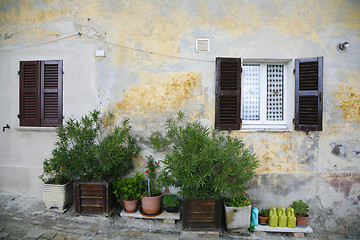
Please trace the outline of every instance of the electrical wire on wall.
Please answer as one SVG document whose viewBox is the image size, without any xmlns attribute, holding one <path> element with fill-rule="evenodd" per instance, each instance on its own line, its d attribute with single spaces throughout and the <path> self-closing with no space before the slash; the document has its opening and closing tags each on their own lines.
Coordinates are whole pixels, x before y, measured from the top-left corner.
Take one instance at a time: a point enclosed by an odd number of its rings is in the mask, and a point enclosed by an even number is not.
<svg viewBox="0 0 360 240">
<path fill-rule="evenodd" d="M 73 34 L 52 40 L 33 44 L 25 46 L 18 47 L 6 49 L 0 49 L 0 51 L 8 51 L 21 49 L 33 47 L 47 44 L 60 41 L 78 36 L 81 38 L 83 36 L 91 40 L 98 41 L 118 47 L 135 51 L 141 52 L 146 54 L 162 56 L 170 58 L 174 58 L 178 59 L 194 61 L 205 62 L 209 62 L 213 63 L 216 61 L 209 60 L 192 58 L 177 56 L 166 54 L 158 53 L 138 48 L 136 48 L 119 44 L 104 40 L 97 38 L 95 38 L 80 32 Z M 18 33 L 22 32 L 21 30 L 20 32 L 16 32 Z"/>
</svg>

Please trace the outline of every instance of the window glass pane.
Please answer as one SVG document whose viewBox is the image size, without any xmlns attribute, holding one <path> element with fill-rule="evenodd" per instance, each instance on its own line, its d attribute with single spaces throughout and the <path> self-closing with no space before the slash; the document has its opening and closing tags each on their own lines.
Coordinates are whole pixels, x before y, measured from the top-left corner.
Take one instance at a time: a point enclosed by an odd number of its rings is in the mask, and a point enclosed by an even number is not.
<svg viewBox="0 0 360 240">
<path fill-rule="evenodd" d="M 260 65 L 256 64 L 248 65 L 243 65 L 243 79 L 242 92 L 243 96 L 242 105 L 242 120 L 260 120 Z"/>
<path fill-rule="evenodd" d="M 267 65 L 267 121 L 278 121 L 283 120 L 283 77 L 284 73 L 283 69 L 283 65 Z"/>
</svg>

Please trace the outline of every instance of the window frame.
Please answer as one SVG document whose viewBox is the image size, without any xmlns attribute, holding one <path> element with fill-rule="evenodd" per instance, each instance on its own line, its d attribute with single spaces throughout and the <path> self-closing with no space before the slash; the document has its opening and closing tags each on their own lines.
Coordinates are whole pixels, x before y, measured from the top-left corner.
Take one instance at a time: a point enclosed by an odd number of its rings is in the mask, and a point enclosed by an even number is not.
<svg viewBox="0 0 360 240">
<path fill-rule="evenodd" d="M 293 68 L 293 59 L 264 59 L 244 58 L 242 66 L 249 64 L 260 64 L 260 74 L 262 75 L 260 78 L 260 120 L 246 120 L 242 119 L 242 126 L 241 130 L 266 130 L 270 131 L 277 130 L 293 130 L 293 126 L 292 121 L 294 117 L 294 99 L 290 96 L 294 96 L 294 81 L 292 72 Z M 283 121 L 266 121 L 267 101 L 267 65 L 283 65 L 284 76 L 283 77 Z M 241 107 L 243 103 L 244 94 L 242 91 L 241 96 Z M 245 81 L 241 81 L 242 89 L 244 89 L 243 85 Z M 242 117 L 242 110 L 241 112 L 241 119 Z M 242 75 L 242 80 L 244 77 Z"/>
</svg>

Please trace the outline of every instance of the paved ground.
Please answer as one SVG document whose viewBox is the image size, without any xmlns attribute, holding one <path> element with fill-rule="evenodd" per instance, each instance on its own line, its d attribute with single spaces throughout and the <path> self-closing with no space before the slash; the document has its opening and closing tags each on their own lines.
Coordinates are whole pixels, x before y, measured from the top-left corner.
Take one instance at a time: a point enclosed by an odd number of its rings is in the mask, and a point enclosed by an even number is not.
<svg viewBox="0 0 360 240">
<path fill-rule="evenodd" d="M 181 222 L 174 224 L 166 224 L 158 220 L 121 219 L 119 215 L 119 211 L 115 211 L 112 217 L 108 218 L 100 216 L 76 216 L 72 206 L 64 213 L 53 211 L 46 211 L 45 206 L 40 198 L 33 198 L 22 196 L 3 193 L 0 193 L 0 239 L 53 239 L 57 240 L 72 239 L 146 239 L 169 240 L 201 239 L 247 239 L 251 240 L 258 239 L 272 239 L 276 240 L 285 239 L 299 239 L 287 234 L 261 233 L 254 233 L 232 234 L 225 232 L 216 238 L 211 235 L 199 235 L 198 233 L 181 231 Z M 300 239 L 325 240 L 360 239 L 360 238 L 340 235 L 322 234 L 312 233 Z"/>
</svg>

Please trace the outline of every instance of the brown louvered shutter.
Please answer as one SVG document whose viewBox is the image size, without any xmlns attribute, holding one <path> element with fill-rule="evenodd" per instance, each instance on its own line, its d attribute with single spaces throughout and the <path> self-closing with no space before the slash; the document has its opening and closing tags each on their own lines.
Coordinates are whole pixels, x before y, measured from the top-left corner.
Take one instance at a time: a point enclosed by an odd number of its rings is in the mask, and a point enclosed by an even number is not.
<svg viewBox="0 0 360 240">
<path fill-rule="evenodd" d="M 41 125 L 47 127 L 53 127 L 62 124 L 62 60 L 58 61 L 42 61 L 41 64 Z"/>
<path fill-rule="evenodd" d="M 295 64 L 295 130 L 309 131 L 322 131 L 323 100 L 323 57 L 317 57 L 313 58 L 296 59 Z"/>
<path fill-rule="evenodd" d="M 216 93 L 215 116 L 215 128 L 222 130 L 236 130 L 240 129 L 240 121 L 241 123 L 240 114 L 241 88 L 241 58 L 216 58 Z"/>
<path fill-rule="evenodd" d="M 20 126 L 40 126 L 40 81 L 39 83 L 40 75 L 40 61 L 21 61 L 20 64 Z"/>
</svg>

